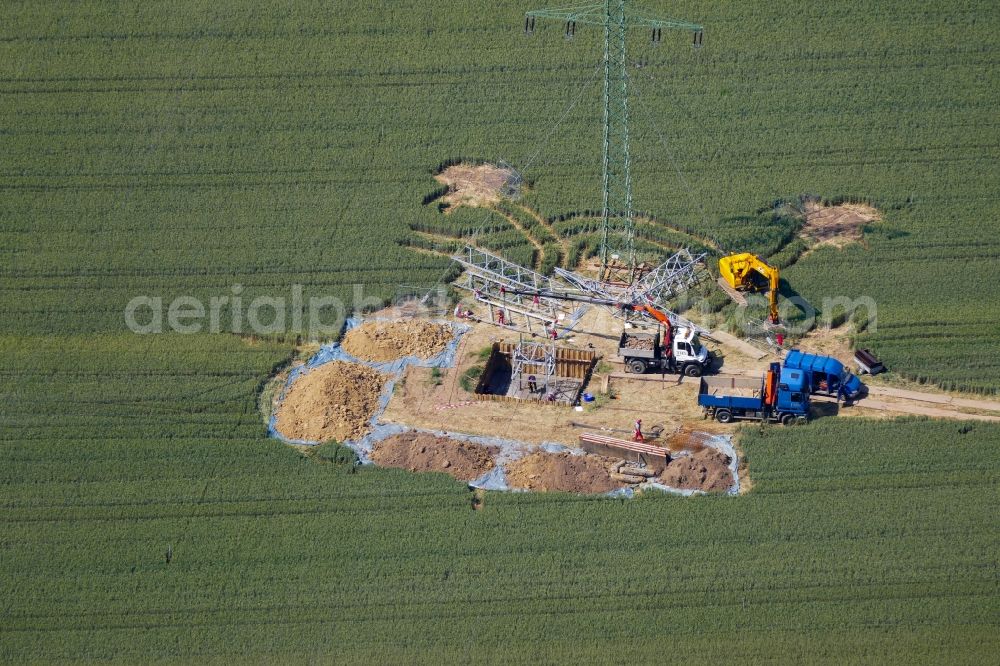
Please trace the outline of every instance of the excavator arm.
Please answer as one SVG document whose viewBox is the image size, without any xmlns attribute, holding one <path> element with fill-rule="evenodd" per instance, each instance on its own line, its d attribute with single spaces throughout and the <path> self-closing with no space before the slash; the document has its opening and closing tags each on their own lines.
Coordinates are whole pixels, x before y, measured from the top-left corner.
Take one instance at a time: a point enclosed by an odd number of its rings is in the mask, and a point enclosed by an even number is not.
<svg viewBox="0 0 1000 666">
<path fill-rule="evenodd" d="M 771 323 L 778 323 L 779 319 L 777 297 L 779 289 L 779 269 L 760 262 L 767 270 L 766 276 L 769 280 L 769 312 Z"/>
<path fill-rule="evenodd" d="M 664 326 L 666 334 L 665 337 L 665 343 L 669 345 L 672 340 L 673 334 L 673 329 L 672 324 L 669 318 L 666 314 L 659 310 L 650 306 L 649 305 L 632 305 L 624 306 L 622 308 L 637 312 L 643 312 L 651 316 Z"/>
</svg>

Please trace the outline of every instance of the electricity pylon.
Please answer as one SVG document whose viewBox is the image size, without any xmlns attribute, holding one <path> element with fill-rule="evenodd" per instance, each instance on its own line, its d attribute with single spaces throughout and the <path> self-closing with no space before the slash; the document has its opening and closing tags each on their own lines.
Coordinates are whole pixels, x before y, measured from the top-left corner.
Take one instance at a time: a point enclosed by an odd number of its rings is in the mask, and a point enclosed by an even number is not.
<svg viewBox="0 0 1000 666">
<path fill-rule="evenodd" d="M 652 30 L 652 42 L 659 43 L 663 28 L 692 31 L 694 47 L 700 47 L 703 40 L 703 27 L 697 24 L 670 19 L 659 19 L 626 8 L 626 0 L 605 0 L 598 4 L 557 9 L 532 10 L 526 13 L 525 30 L 530 34 L 534 29 L 535 19 L 549 19 L 565 21 L 567 38 L 575 36 L 576 24 L 603 26 L 604 30 L 603 147 L 602 164 L 603 191 L 601 263 L 602 278 L 607 280 L 611 263 L 615 255 L 630 267 L 635 266 L 634 229 L 629 144 L 628 84 L 626 50 L 626 36 L 628 28 L 643 27 Z"/>
</svg>

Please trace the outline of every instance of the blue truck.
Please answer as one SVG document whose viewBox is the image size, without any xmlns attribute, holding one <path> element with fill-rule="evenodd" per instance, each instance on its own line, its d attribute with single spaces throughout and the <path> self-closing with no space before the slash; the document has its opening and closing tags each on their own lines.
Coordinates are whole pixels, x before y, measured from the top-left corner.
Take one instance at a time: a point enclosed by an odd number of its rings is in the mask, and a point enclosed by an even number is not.
<svg viewBox="0 0 1000 666">
<path fill-rule="evenodd" d="M 785 368 L 803 370 L 809 374 L 810 386 L 810 392 L 814 394 L 824 394 L 842 399 L 853 400 L 861 396 L 863 385 L 859 378 L 846 369 L 842 363 L 834 358 L 827 356 L 805 353 L 797 349 L 793 349 L 787 353 L 783 363 Z"/>
<path fill-rule="evenodd" d="M 777 422 L 787 425 L 793 423 L 803 423 L 808 420 L 810 404 L 810 374 L 802 370 L 785 367 L 773 362 L 764 376 L 759 378 L 742 376 L 723 375 L 703 377 L 700 382 L 698 402 L 707 417 L 712 417 L 722 423 L 729 423 L 736 420 L 751 420 Z"/>
</svg>

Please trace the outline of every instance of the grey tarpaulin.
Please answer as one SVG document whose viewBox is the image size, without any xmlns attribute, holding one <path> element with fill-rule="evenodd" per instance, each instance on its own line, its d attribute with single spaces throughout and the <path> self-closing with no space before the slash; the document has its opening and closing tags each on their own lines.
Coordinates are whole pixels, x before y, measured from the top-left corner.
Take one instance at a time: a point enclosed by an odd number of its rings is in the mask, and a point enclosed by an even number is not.
<svg viewBox="0 0 1000 666">
<path fill-rule="evenodd" d="M 453 329 L 454 337 L 445 350 L 427 360 L 412 356 L 405 357 L 389 362 L 369 362 L 358 359 L 343 350 L 339 342 L 325 345 L 304 364 L 294 369 L 289 376 L 277 401 L 283 400 L 289 389 L 300 376 L 329 362 L 337 360 L 366 365 L 389 375 L 380 397 L 378 408 L 371 419 L 371 431 L 359 440 L 342 442 L 354 450 L 363 464 L 370 464 L 372 448 L 379 441 L 408 431 L 423 432 L 438 436 L 494 447 L 498 450 L 493 469 L 468 484 L 473 488 L 510 491 L 506 478 L 505 465 L 537 450 L 549 453 L 569 452 L 574 455 L 584 455 L 583 450 L 551 442 L 536 445 L 505 438 L 470 435 L 436 430 L 415 428 L 393 423 L 383 423 L 379 421 L 391 397 L 395 383 L 408 366 L 447 368 L 454 366 L 461 336 L 469 330 L 469 326 L 443 321 L 436 321 Z M 739 492 L 738 458 L 729 435 L 714 435 L 703 443 L 719 450 L 729 457 L 734 481 L 727 493 L 735 495 Z M 640 489 L 653 489 L 688 496 L 701 493 L 697 491 L 677 489 L 660 483 L 653 482 L 640 485 Z M 275 426 L 276 418 L 273 412 L 269 421 L 269 435 L 289 443 L 314 446 L 320 442 L 292 440 L 280 435 Z M 613 497 L 632 498 L 635 493 L 634 488 L 623 488 L 606 494 Z M 345 333 L 363 323 L 361 318 L 349 318 L 345 325 Z"/>
<path fill-rule="evenodd" d="M 407 366 L 446 368 L 453 366 L 461 336 L 470 329 L 467 325 L 443 321 L 435 322 L 450 327 L 454 334 L 453 339 L 444 350 L 427 359 L 421 359 L 415 356 L 408 356 L 388 362 L 371 362 L 360 360 L 344 351 L 339 342 L 326 344 L 304 364 L 295 368 L 291 371 L 278 399 L 279 404 L 283 400 L 289 389 L 299 377 L 322 365 L 336 360 L 366 365 L 389 375 L 390 379 L 386 383 L 380 396 L 378 407 L 370 421 L 374 431 L 358 442 L 347 441 L 342 443 L 353 448 L 361 457 L 363 462 L 371 462 L 368 458 L 371 448 L 371 442 L 365 447 L 361 443 L 386 426 L 380 425 L 378 421 L 387 406 L 392 394 L 395 383 L 402 375 Z M 268 435 L 289 443 L 304 445 L 315 445 L 321 443 L 302 440 L 294 440 L 284 437 L 276 428 L 276 408 L 269 419 Z M 346 320 L 344 333 L 362 324 L 365 320 L 355 317 Z M 407 430 L 399 425 L 397 433 Z M 396 432 L 388 432 L 380 438 L 386 437 Z M 373 319 L 368 321 L 391 321 L 382 319 Z"/>
</svg>

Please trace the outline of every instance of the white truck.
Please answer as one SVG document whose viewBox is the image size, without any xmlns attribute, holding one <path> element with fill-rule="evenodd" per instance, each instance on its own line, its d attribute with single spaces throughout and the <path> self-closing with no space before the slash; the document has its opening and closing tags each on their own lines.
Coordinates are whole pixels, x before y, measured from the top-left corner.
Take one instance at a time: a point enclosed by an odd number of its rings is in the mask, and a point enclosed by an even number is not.
<svg viewBox="0 0 1000 666">
<path fill-rule="evenodd" d="M 710 353 L 700 342 L 697 332 L 690 328 L 673 328 L 668 339 L 672 339 L 669 350 L 662 344 L 659 332 L 653 334 L 636 332 L 627 329 L 623 332 L 619 342 L 618 354 L 624 361 L 627 372 L 641 374 L 651 370 L 662 372 L 669 372 L 694 377 L 702 376 L 711 364 Z"/>
</svg>

